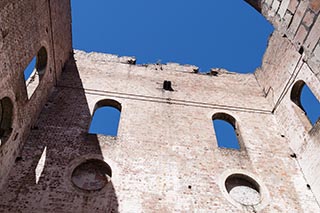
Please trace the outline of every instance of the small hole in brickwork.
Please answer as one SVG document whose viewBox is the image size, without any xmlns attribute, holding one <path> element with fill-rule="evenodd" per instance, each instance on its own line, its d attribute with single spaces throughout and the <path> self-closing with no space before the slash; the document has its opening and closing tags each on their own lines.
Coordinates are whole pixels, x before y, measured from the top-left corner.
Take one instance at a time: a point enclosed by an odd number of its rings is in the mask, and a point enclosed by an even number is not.
<svg viewBox="0 0 320 213">
<path fill-rule="evenodd" d="M 234 200 L 243 205 L 247 206 L 251 206 L 259 204 L 261 200 L 260 189 L 260 187 L 258 183 L 252 178 L 246 175 L 242 174 L 233 174 L 228 177 L 225 182 L 225 186 L 227 191 L 233 200 Z"/>
<path fill-rule="evenodd" d="M 299 55 L 300 53 L 302 55 L 304 52 L 304 48 L 301 46 L 299 49 L 298 53 L 299 51 Z M 300 45 L 300 44 L 299 43 L 299 45 Z"/>
<path fill-rule="evenodd" d="M 285 138 L 284 137 L 286 136 L 282 134 L 281 133 L 281 137 Z"/>
<path fill-rule="evenodd" d="M 24 76 L 26 87 L 28 98 L 29 99 L 30 99 L 32 95 L 33 95 L 44 75 L 46 68 L 47 64 L 47 60 L 48 58 L 46 49 L 43 46 L 38 52 L 36 56 L 35 55 L 24 71 Z"/>
<path fill-rule="evenodd" d="M 77 187 L 84 190 L 89 191 L 96 191 L 102 189 L 107 183 L 111 181 L 112 173 L 111 167 L 108 164 L 101 160 L 95 159 L 89 159 L 77 166 L 73 171 L 71 179 L 73 184 Z"/>
<path fill-rule="evenodd" d="M 6 97 L 0 100 L 0 146 L 4 144 L 9 138 L 12 132 L 13 113 L 13 105 L 11 100 L 7 97 Z"/>
<path fill-rule="evenodd" d="M 291 155 L 290 153 L 290 157 L 295 158 L 297 158 L 297 155 L 294 153 L 292 153 Z"/>
<path fill-rule="evenodd" d="M 15 141 L 18 137 L 19 133 L 16 133 L 14 137 L 14 139 Z"/>
<path fill-rule="evenodd" d="M 165 80 L 163 83 L 163 89 L 167 91 L 174 91 L 172 87 L 172 85 L 171 81 L 169 81 Z"/>
<path fill-rule="evenodd" d="M 16 157 L 15 162 L 18 162 L 22 160 L 22 157 L 18 156 L 20 157 Z"/>
<path fill-rule="evenodd" d="M 309 190 L 311 189 L 311 186 L 308 184 L 306 185 Z"/>
<path fill-rule="evenodd" d="M 38 130 L 39 128 L 39 127 L 35 125 L 36 126 L 32 126 L 31 129 L 32 130 Z"/>
<path fill-rule="evenodd" d="M 189 184 L 188 189 L 191 189 L 193 187 L 190 185 Z"/>
<path fill-rule="evenodd" d="M 9 33 L 9 30 L 7 29 L 0 29 L 1 35 L 4 40 Z"/>
</svg>

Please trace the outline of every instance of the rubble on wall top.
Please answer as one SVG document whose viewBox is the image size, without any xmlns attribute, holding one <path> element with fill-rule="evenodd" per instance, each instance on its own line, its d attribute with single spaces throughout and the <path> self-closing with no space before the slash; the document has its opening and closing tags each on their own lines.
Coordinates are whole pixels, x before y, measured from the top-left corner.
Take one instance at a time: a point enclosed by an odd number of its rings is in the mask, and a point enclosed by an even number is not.
<svg viewBox="0 0 320 213">
<path fill-rule="evenodd" d="M 142 66 L 150 68 L 156 70 L 170 70 L 174 71 L 185 72 L 198 73 L 199 71 L 199 67 L 193 65 L 189 65 L 187 64 L 183 65 L 176 63 L 170 62 L 168 63 L 162 64 L 158 63 L 154 64 L 145 64 L 139 65 L 137 66 Z"/>
<path fill-rule="evenodd" d="M 147 67 L 150 69 L 161 71 L 162 70 L 166 70 L 182 72 L 191 73 L 196 73 L 201 75 L 216 76 L 222 75 L 225 74 L 239 74 L 237 73 L 228 71 L 228 70 L 221 68 L 211 68 L 209 72 L 199 72 L 199 67 L 198 67 L 194 65 L 174 63 L 175 62 L 169 62 L 164 64 L 160 63 L 148 64 L 136 64 L 136 59 L 135 57 L 125 56 L 120 56 L 112 54 L 105 53 L 91 52 L 88 53 L 84 51 L 80 50 L 74 50 L 77 59 L 85 58 L 98 63 L 106 63 L 110 62 L 115 63 L 119 63 L 131 65 L 135 65 L 141 67 Z"/>
<path fill-rule="evenodd" d="M 88 53 L 84 51 L 80 50 L 74 50 L 74 52 L 78 59 L 81 58 L 87 58 L 93 61 L 102 63 L 107 62 L 111 62 L 127 64 L 136 65 L 136 59 L 135 57 L 125 56 L 120 56 L 112 54 L 104 53 L 90 52 Z M 176 63 L 168 62 L 170 63 L 163 64 L 159 63 L 153 64 L 137 64 L 137 66 L 142 66 L 146 67 L 153 68 L 156 70 L 170 70 L 186 72 L 198 73 L 199 69 L 199 67 L 192 65 L 183 65 Z"/>
<path fill-rule="evenodd" d="M 229 71 L 225 69 L 221 68 L 211 68 L 209 72 L 204 73 L 204 74 L 212 76 L 216 76 L 224 74 L 232 74 L 230 75 L 240 74 L 238 73 Z"/>
<path fill-rule="evenodd" d="M 182 65 L 177 63 L 169 62 L 169 63 L 162 65 L 164 66 L 168 69 L 175 70 L 179 71 L 192 72 L 196 73 L 199 72 L 199 67 L 192 65 L 187 65 L 189 64 Z"/>
<path fill-rule="evenodd" d="M 90 58 L 90 60 L 98 62 L 112 62 L 128 64 L 135 64 L 136 60 L 134 57 L 124 56 L 120 56 L 112 54 L 103 53 L 91 52 L 88 53 L 84 51 L 80 50 L 74 50 L 74 52 L 77 56 L 77 58 L 83 58 L 81 57 Z"/>
</svg>

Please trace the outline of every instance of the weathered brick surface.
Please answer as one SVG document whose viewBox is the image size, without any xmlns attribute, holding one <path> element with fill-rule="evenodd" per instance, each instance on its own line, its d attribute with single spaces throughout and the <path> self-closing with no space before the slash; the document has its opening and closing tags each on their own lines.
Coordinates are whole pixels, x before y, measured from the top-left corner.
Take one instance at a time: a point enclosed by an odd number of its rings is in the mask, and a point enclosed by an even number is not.
<svg viewBox="0 0 320 213">
<path fill-rule="evenodd" d="M 269 11 L 269 16 L 273 16 L 271 17 L 275 16 L 278 10 L 280 5 L 280 1 L 278 0 L 273 0 L 273 1 L 270 12 Z"/>
<path fill-rule="evenodd" d="M 305 0 L 301 0 L 299 4 L 297 9 L 293 17 L 292 23 L 291 24 L 288 30 L 288 36 L 290 37 L 294 37 L 300 25 L 305 13 L 307 8 L 308 8 L 309 2 L 310 1 Z"/>
<path fill-rule="evenodd" d="M 288 10 L 292 13 L 295 13 L 297 7 L 299 3 L 299 0 L 290 0 L 290 2 L 288 6 Z"/>
<path fill-rule="evenodd" d="M 300 25 L 300 26 L 294 38 L 294 44 L 297 48 L 301 48 L 300 47 L 304 42 L 308 34 L 308 31 L 304 25 Z"/>
<path fill-rule="evenodd" d="M 262 9 L 262 13 L 275 27 L 278 32 L 288 37 L 290 42 L 294 44 L 296 50 L 304 50 L 304 57 L 314 73 L 318 73 L 318 66 L 315 62 L 316 57 L 313 56 L 315 55 L 313 52 L 320 38 L 320 21 L 319 10 L 318 6 L 320 1 L 294 0 L 289 1 L 281 1 L 280 5 L 277 9 L 278 2 L 272 1 L 264 1 Z M 277 11 L 277 14 L 274 13 Z"/>
<path fill-rule="evenodd" d="M 1 77 L 0 79 L 1 97 L 9 96 L 14 105 L 14 114 L 13 131 L 9 140 L 5 144 L 0 147 L 0 187 L 6 179 L 9 169 L 13 164 L 15 158 L 27 136 L 31 126 L 35 122 L 37 115 L 46 101 L 48 95 L 51 91 L 55 80 L 54 71 L 58 73 L 61 69 L 55 69 L 55 61 L 54 52 L 53 43 L 61 43 L 63 47 L 58 52 L 63 62 L 68 58 L 63 56 L 71 50 L 71 33 L 67 31 L 67 36 L 63 35 L 65 27 L 58 26 L 60 34 L 56 33 L 51 33 L 54 29 L 58 30 L 54 24 L 51 27 L 51 22 L 56 23 L 57 17 L 60 21 L 71 14 L 65 12 L 57 15 L 50 14 L 48 1 L 44 0 L 24 1 L 17 1 L 2 0 L 0 6 L 0 73 Z M 24 80 L 24 70 L 31 60 L 43 45 L 47 49 L 48 57 L 48 61 L 45 74 L 37 90 L 32 97 L 30 101 L 28 101 Z M 67 7 L 69 1 L 61 1 L 52 4 L 53 9 L 59 5 L 65 5 L 59 7 Z M 51 40 L 53 35 L 55 41 Z M 70 18 L 68 25 L 70 28 Z"/>
<path fill-rule="evenodd" d="M 315 14 L 311 11 L 307 11 L 304 18 L 303 19 L 302 23 L 307 27 L 310 27 L 313 23 L 315 18 Z"/>
<path fill-rule="evenodd" d="M 309 209 L 316 212 L 318 208 L 311 192 L 306 189 L 300 169 L 290 156 L 291 152 L 286 138 L 282 138 L 275 117 L 270 112 L 271 107 L 252 74 L 238 74 L 222 71 L 216 76 L 195 74 L 191 68 L 188 72 L 182 65 L 156 65 L 144 66 L 121 63 L 119 59 L 102 54 L 88 54 L 76 50 L 76 66 L 71 62 L 66 68 L 58 85 L 43 110 L 36 124 L 37 129 L 33 130 L 20 155 L 23 159 L 16 163 L 11 173 L 7 187 L 1 191 L 7 195 L 1 201 L 0 208 L 14 211 L 37 212 L 50 211 L 73 212 L 77 211 L 88 212 L 117 212 L 191 212 L 196 211 L 211 212 L 224 210 L 238 212 L 242 210 L 229 203 L 220 190 L 220 177 L 223 172 L 232 169 L 242 169 L 257 175 L 266 186 L 271 198 L 262 212 L 287 211 L 300 212 Z M 89 194 L 81 191 L 73 186 L 70 180 L 71 169 L 81 159 L 91 157 L 104 159 L 113 169 L 112 183 L 101 191 Z M 117 139 L 87 134 L 94 106 L 97 101 L 106 98 L 115 99 L 123 105 Z M 217 112 L 227 112 L 237 119 L 241 136 L 241 151 L 229 150 L 218 148 L 210 116 Z M 47 152 L 44 170 L 36 185 L 34 170 L 45 147 Z M 161 87 L 164 79 L 172 81 L 175 92 L 163 91 Z"/>
<path fill-rule="evenodd" d="M 309 52 L 312 52 L 314 49 L 316 45 L 319 41 L 320 37 L 320 16 L 318 16 L 317 20 L 316 20 L 314 25 L 310 31 L 309 35 L 308 36 L 306 42 L 305 40 L 305 45 L 304 45 Z"/>
<path fill-rule="evenodd" d="M 316 75 L 302 59 L 296 51 L 292 44 L 286 39 L 275 33 L 269 42 L 268 48 L 264 57 L 262 68 L 256 72 L 258 80 L 265 90 L 272 88 L 268 94 L 270 102 L 274 104 L 275 114 L 278 121 L 285 135 L 288 139 L 293 152 L 297 154 L 301 168 L 306 178 L 317 198 L 320 199 L 320 188 L 318 182 L 318 174 L 317 172 L 319 167 L 318 154 L 320 150 L 319 143 L 319 122 L 313 126 L 311 124 L 303 111 L 291 101 L 290 95 L 291 95 L 292 86 L 299 80 L 303 80 L 308 86 L 317 98 L 320 101 L 320 85 L 319 76 Z M 316 60 L 314 64 L 319 64 Z"/>
<path fill-rule="evenodd" d="M 282 126 L 285 135 L 289 138 L 290 146 L 297 155 L 302 169 L 308 182 L 311 186 L 312 190 L 319 200 L 320 189 L 318 181 L 318 175 L 319 177 L 318 169 L 319 167 L 318 154 L 320 150 L 319 144 L 320 142 L 319 137 L 319 122 L 313 126 L 307 118 L 304 112 L 291 101 L 290 97 L 291 87 L 285 95 L 277 111 L 276 112 L 276 116 Z M 316 97 L 320 100 L 320 94 L 319 79 L 314 75 L 305 63 L 301 68 L 294 82 L 290 85 L 293 86 L 293 83 L 299 80 L 304 80 Z"/>
<path fill-rule="evenodd" d="M 318 13 L 320 9 L 320 1 L 316 0 L 310 0 L 310 8 L 316 13 Z"/>
<path fill-rule="evenodd" d="M 282 0 L 281 3 L 280 7 L 279 8 L 278 13 L 281 19 L 282 18 L 286 15 L 285 14 L 287 9 L 290 3 L 290 0 Z"/>
<path fill-rule="evenodd" d="M 271 102 L 275 104 L 280 97 L 282 92 L 285 88 L 289 80 L 291 75 L 296 72 L 296 70 L 299 65 L 299 59 L 301 62 L 301 56 L 295 49 L 288 39 L 284 38 L 278 33 L 274 32 L 273 36 L 269 40 L 269 46 L 267 49 L 263 59 L 263 63 L 261 69 L 257 70 L 255 74 L 258 79 L 260 84 L 265 92 L 269 92 L 268 97 Z"/>
<path fill-rule="evenodd" d="M 312 70 L 318 77 L 319 80 L 320 78 L 320 49 L 320 43 L 318 43 L 318 44 L 313 52 L 313 55 L 308 62 L 308 63 L 310 66 Z"/>
</svg>

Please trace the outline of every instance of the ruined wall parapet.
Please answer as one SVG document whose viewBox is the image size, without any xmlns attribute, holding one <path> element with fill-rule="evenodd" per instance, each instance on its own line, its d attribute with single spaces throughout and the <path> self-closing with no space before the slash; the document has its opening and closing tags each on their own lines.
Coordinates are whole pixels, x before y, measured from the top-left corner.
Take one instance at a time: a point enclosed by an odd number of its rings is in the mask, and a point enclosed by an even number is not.
<svg viewBox="0 0 320 213">
<path fill-rule="evenodd" d="M 136 64 L 136 58 L 131 56 L 119 56 L 114 54 L 110 54 L 94 52 L 87 53 L 87 52 L 80 50 L 74 50 L 74 52 L 77 56 L 76 58 L 80 60 L 80 59 L 84 58 L 89 60 L 96 64 L 120 63 L 122 64 L 135 65 L 138 67 L 147 67 L 151 70 L 171 70 L 185 72 L 197 73 L 200 69 L 196 66 L 192 65 L 182 65 L 178 63 L 169 62 L 163 64 L 159 62 L 155 63 L 145 64 Z"/>
<path fill-rule="evenodd" d="M 125 56 L 120 56 L 113 54 L 102 53 L 92 52 L 88 53 L 84 51 L 80 50 L 74 50 L 74 54 L 76 54 L 78 59 L 85 58 L 86 58 L 95 63 L 100 64 L 111 62 L 127 64 L 135 64 L 136 60 L 135 57 Z"/>
<path fill-rule="evenodd" d="M 93 52 L 86 52 L 82 50 L 74 50 L 75 59 L 81 63 L 86 60 L 86 63 L 90 63 L 91 65 L 96 66 L 97 64 L 101 65 L 116 64 L 121 64 L 130 66 L 134 66 L 137 68 L 146 68 L 150 71 L 175 71 L 180 72 L 197 74 L 205 76 L 216 76 L 214 77 L 225 75 L 252 75 L 251 73 L 245 74 L 234 72 L 229 71 L 223 68 L 212 68 L 208 71 L 200 71 L 200 68 L 198 66 L 187 64 L 181 64 L 173 62 L 162 63 L 158 62 L 157 63 L 139 64 L 136 63 L 137 58 L 130 56 L 120 56 L 113 54 Z"/>
<path fill-rule="evenodd" d="M 263 58 L 262 66 L 254 73 L 258 81 L 265 93 L 265 95 L 273 107 L 273 112 L 286 138 L 288 139 L 289 145 L 297 157 L 297 161 L 311 189 L 318 201 L 320 200 L 319 168 L 320 164 L 318 154 L 320 151 L 319 142 L 319 120 L 313 126 L 308 119 L 305 112 L 296 106 L 292 98 L 292 93 L 294 85 L 300 81 L 307 85 L 317 100 L 320 101 L 320 1 L 316 0 L 266 0 L 262 2 L 262 14 L 275 26 L 275 31 L 269 40 L 268 46 Z M 297 98 L 300 100 L 301 92 Z"/>
<path fill-rule="evenodd" d="M 283 36 L 288 38 L 299 52 L 304 54 L 304 59 L 308 64 L 320 80 L 320 14 L 320 1 L 316 0 L 265 0 L 261 2 L 261 12 L 274 26 Z"/>
</svg>

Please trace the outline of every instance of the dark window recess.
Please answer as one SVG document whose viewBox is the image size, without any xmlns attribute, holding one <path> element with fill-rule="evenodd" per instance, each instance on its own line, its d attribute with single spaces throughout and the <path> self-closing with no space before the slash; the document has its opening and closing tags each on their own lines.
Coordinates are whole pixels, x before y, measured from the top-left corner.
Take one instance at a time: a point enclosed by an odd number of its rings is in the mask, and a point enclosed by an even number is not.
<svg viewBox="0 0 320 213">
<path fill-rule="evenodd" d="M 163 84 L 163 89 L 169 91 L 174 91 L 172 87 L 172 85 L 171 81 L 164 81 Z"/>
</svg>

